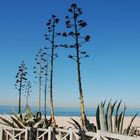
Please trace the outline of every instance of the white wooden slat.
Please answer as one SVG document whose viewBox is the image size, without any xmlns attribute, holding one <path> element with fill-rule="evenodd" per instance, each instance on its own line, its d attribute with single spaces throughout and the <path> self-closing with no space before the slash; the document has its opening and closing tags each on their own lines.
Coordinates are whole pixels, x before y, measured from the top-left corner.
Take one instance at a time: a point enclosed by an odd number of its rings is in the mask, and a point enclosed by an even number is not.
<svg viewBox="0 0 140 140">
<path fill-rule="evenodd" d="M 7 138 L 5 139 L 9 140 L 17 140 L 19 139 L 15 139 L 15 138 L 8 130 L 4 129 L 5 134 L 6 132 L 6 136 Z M 9 139 L 9 135 L 11 138 Z"/>
<path fill-rule="evenodd" d="M 2 140 L 4 133 L 5 135 L 5 139 L 3 140 L 21 140 L 21 136 L 23 135 L 25 136 L 25 140 L 28 140 L 28 131 L 31 131 L 28 128 L 24 129 L 13 128 L 9 127 L 4 127 L 0 128 L 0 140 Z M 134 137 L 126 136 L 118 134 L 110 133 L 109 132 L 97 131 L 97 133 L 89 132 L 84 132 L 85 135 L 91 137 L 91 139 L 89 140 L 99 140 L 103 139 L 104 140 L 108 140 L 109 138 L 113 139 L 122 140 L 140 140 L 140 137 Z M 57 134 L 56 139 L 59 140 L 67 140 L 68 135 L 70 138 L 70 140 L 79 140 L 79 136 L 76 134 L 80 133 L 82 133 L 77 130 L 73 129 L 65 130 L 67 129 L 60 129 L 58 128 L 54 130 L 58 133 Z M 55 133 L 53 133 L 53 129 L 54 128 L 50 127 L 47 129 L 37 129 L 37 140 L 39 140 L 41 137 L 42 139 L 43 140 L 45 139 L 44 135 L 48 133 L 48 140 L 53 140 L 51 139 L 52 137 L 52 133 L 55 137 Z M 62 133 L 66 133 L 65 136 L 62 137 Z M 43 135 L 42 133 L 39 137 L 39 132 L 43 132 Z M 17 137 L 19 138 L 16 138 Z"/>
</svg>

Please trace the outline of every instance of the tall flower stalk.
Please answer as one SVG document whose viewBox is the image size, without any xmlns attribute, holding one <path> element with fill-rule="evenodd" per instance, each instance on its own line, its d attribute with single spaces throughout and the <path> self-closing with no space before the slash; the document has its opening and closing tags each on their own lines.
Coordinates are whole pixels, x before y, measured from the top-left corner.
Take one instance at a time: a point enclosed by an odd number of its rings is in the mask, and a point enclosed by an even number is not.
<svg viewBox="0 0 140 140">
<path fill-rule="evenodd" d="M 25 65 L 24 61 L 19 65 L 17 74 L 16 75 L 16 82 L 15 87 L 18 91 L 19 92 L 19 96 L 18 111 L 19 115 L 21 112 L 21 101 L 22 93 L 24 90 L 26 81 L 27 81 L 26 75 L 27 75 L 26 69 L 27 69 Z"/>
<path fill-rule="evenodd" d="M 51 47 L 47 48 L 51 50 L 50 55 L 51 59 L 50 62 L 51 60 L 50 65 L 50 106 L 51 116 L 52 124 L 55 125 L 56 125 L 55 117 L 54 113 L 53 98 L 53 81 L 54 65 L 54 61 L 57 56 L 58 56 L 55 52 L 55 51 L 58 46 L 57 44 L 56 46 L 55 38 L 60 35 L 61 35 L 61 33 L 57 33 L 56 30 L 56 26 L 59 22 L 59 19 L 54 15 L 52 15 L 51 20 L 50 18 L 46 24 L 48 29 L 48 33 L 45 34 L 45 39 L 51 43 Z"/>
<path fill-rule="evenodd" d="M 32 91 L 31 89 L 32 85 L 31 87 L 31 82 L 29 80 L 26 84 L 26 90 L 25 88 L 26 96 L 26 109 L 29 105 L 29 96 Z"/>
<path fill-rule="evenodd" d="M 48 82 L 48 70 L 49 72 L 48 65 L 48 59 L 47 62 L 45 66 L 44 67 L 45 75 L 44 73 L 45 79 L 45 83 L 44 87 L 45 85 L 44 90 L 44 116 L 46 120 L 46 108 L 47 96 L 46 98 L 47 94 Z"/>
<path fill-rule="evenodd" d="M 85 109 L 83 95 L 82 85 L 81 74 L 81 59 L 84 58 L 89 57 L 89 55 L 87 55 L 86 51 L 81 51 L 81 46 L 82 48 L 83 43 L 88 42 L 90 40 L 90 36 L 88 35 L 84 36 L 81 36 L 81 30 L 88 25 L 87 24 L 84 20 L 79 19 L 79 18 L 82 14 L 82 10 L 79 8 L 78 8 L 76 4 L 72 4 L 68 10 L 68 11 L 70 14 L 70 16 L 66 16 L 66 25 L 67 29 L 70 29 L 70 32 L 66 33 L 65 31 L 62 35 L 65 37 L 71 36 L 74 40 L 74 43 L 70 45 L 64 44 L 66 45 L 61 45 L 66 48 L 70 48 L 75 49 L 75 55 L 69 55 L 69 58 L 75 61 L 77 65 L 78 84 L 79 88 L 80 102 L 81 112 L 82 122 L 83 128 L 86 128 L 86 122 Z"/>
<path fill-rule="evenodd" d="M 38 111 L 41 112 L 41 97 L 42 91 L 43 79 L 44 65 L 45 61 L 46 63 L 46 59 L 44 58 L 46 53 L 45 53 L 43 49 L 39 49 L 39 50 L 35 58 L 36 64 L 37 66 L 32 67 L 34 68 L 34 73 L 37 75 L 34 77 L 38 79 L 39 86 L 38 90 L 39 88 L 38 102 Z"/>
</svg>

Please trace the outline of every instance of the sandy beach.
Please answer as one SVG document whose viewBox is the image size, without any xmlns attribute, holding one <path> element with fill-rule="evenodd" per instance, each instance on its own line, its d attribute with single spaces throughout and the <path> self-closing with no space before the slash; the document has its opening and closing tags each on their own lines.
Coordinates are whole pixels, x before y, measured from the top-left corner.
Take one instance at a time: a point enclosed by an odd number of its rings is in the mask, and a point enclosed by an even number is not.
<svg viewBox="0 0 140 140">
<path fill-rule="evenodd" d="M 81 122 L 81 121 L 80 117 L 75 116 L 71 117 L 59 116 L 54 117 L 56 118 L 56 124 L 57 122 L 58 126 L 62 127 L 61 126 L 68 128 L 66 127 L 73 127 L 73 125 L 69 124 L 71 123 L 68 123 L 73 121 L 69 118 L 72 118 L 79 122 Z M 124 128 L 126 128 L 129 124 L 131 120 L 132 117 L 128 117 L 130 116 L 126 117 L 125 116 L 124 123 Z M 134 121 L 132 126 L 135 126 L 140 127 L 140 117 L 138 117 L 140 116 L 136 117 Z M 94 117 L 87 117 L 92 124 L 93 122 L 96 126 L 96 118 Z"/>
</svg>

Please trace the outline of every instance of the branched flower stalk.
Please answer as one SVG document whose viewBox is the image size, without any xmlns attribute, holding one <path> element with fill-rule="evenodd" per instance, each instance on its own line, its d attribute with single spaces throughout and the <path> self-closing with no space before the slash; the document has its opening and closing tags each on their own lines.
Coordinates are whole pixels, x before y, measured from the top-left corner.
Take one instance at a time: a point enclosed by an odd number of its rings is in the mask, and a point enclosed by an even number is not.
<svg viewBox="0 0 140 140">
<path fill-rule="evenodd" d="M 56 26 L 59 22 L 59 19 L 54 15 L 52 15 L 51 20 L 50 18 L 46 24 L 48 28 L 48 33 L 45 34 L 45 39 L 51 43 L 51 46 L 52 47 L 46 48 L 51 50 L 50 55 L 51 59 L 50 62 L 51 60 L 50 65 L 50 108 L 51 114 L 52 124 L 55 126 L 56 125 L 54 112 L 53 101 L 53 78 L 54 62 L 55 58 L 59 56 L 55 53 L 55 49 L 59 47 L 59 45 L 56 45 L 55 39 L 56 37 L 61 35 L 61 33 L 57 33 L 56 30 Z"/>
<path fill-rule="evenodd" d="M 36 74 L 35 78 L 38 78 L 39 86 L 39 90 L 38 105 L 38 111 L 41 112 L 41 95 L 42 91 L 43 79 L 44 65 L 44 64 L 46 61 L 45 56 L 46 54 L 43 49 L 39 49 L 39 50 L 38 54 L 37 54 L 35 59 L 36 63 L 37 66 L 32 67 L 34 68 L 34 73 Z"/>
<path fill-rule="evenodd" d="M 66 16 L 66 25 L 67 29 L 70 29 L 70 32 L 66 33 L 65 31 L 62 35 L 62 36 L 67 37 L 69 36 L 73 38 L 75 43 L 71 45 L 67 45 L 67 44 L 61 46 L 65 48 L 71 48 L 75 49 L 76 52 L 75 55 L 69 55 L 69 58 L 75 61 L 77 65 L 78 82 L 79 87 L 80 101 L 81 110 L 82 124 L 83 128 L 86 128 L 86 123 L 85 110 L 83 96 L 82 84 L 81 77 L 81 68 L 80 63 L 81 65 L 81 59 L 88 57 L 90 56 L 88 55 L 87 55 L 86 51 L 81 51 L 80 48 L 82 47 L 83 43 L 88 42 L 90 40 L 90 36 L 88 35 L 84 36 L 81 36 L 81 31 L 85 26 L 86 28 L 87 24 L 84 20 L 80 20 L 79 18 L 82 14 L 82 10 L 79 8 L 78 8 L 76 4 L 72 4 L 68 11 L 70 14 L 70 16 Z"/>
<path fill-rule="evenodd" d="M 25 66 L 24 60 L 20 65 L 19 65 L 17 74 L 16 75 L 16 80 L 15 87 L 18 91 L 19 92 L 19 96 L 18 111 L 19 115 L 21 112 L 21 99 L 22 93 L 24 90 L 26 81 L 27 81 L 26 75 L 27 75 L 26 69 L 27 69 Z"/>
</svg>

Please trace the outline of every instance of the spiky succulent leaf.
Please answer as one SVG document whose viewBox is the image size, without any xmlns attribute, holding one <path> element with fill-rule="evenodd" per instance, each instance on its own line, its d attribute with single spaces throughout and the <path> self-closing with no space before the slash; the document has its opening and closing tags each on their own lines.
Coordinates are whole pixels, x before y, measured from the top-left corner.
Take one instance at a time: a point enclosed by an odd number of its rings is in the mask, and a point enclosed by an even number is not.
<svg viewBox="0 0 140 140">
<path fill-rule="evenodd" d="M 99 108 L 99 104 L 96 111 L 96 117 L 97 129 L 100 130 L 101 129 L 100 124 L 100 119 Z"/>
<path fill-rule="evenodd" d="M 74 129 L 78 129 L 78 128 L 75 123 L 69 122 L 69 121 L 67 122 L 71 124 L 76 128 Z"/>
<path fill-rule="evenodd" d="M 134 120 L 138 114 L 137 112 L 132 118 L 129 125 L 128 126 L 126 130 L 126 135 L 130 135 L 130 132 L 132 124 Z"/>
<path fill-rule="evenodd" d="M 0 118 L 3 122 L 12 127 L 16 128 L 16 127 L 12 121 L 4 117 L 0 116 Z"/>
<path fill-rule="evenodd" d="M 125 105 L 124 108 L 120 122 L 119 133 L 119 134 L 123 134 L 123 128 L 124 120 L 125 112 L 127 107 Z"/>
<path fill-rule="evenodd" d="M 19 128 L 23 128 L 24 129 L 26 127 L 22 122 L 17 120 L 15 117 L 11 116 L 10 116 L 13 121 Z"/>
<path fill-rule="evenodd" d="M 100 120 L 101 130 L 103 131 L 107 131 L 107 127 L 105 118 L 104 109 L 104 104 L 101 103 L 99 107 L 99 115 L 100 113 L 99 117 L 100 115 Z"/>
<path fill-rule="evenodd" d="M 111 132 L 112 132 L 112 114 L 113 113 L 112 109 L 113 111 L 112 107 L 113 108 L 110 100 L 107 111 L 107 121 L 108 131 Z"/>
<path fill-rule="evenodd" d="M 27 104 L 26 111 L 25 112 L 28 119 L 33 118 L 33 113 L 32 113 L 30 108 Z"/>
<path fill-rule="evenodd" d="M 71 119 L 75 124 L 78 128 L 80 131 L 81 129 L 81 124 L 80 126 L 79 121 L 78 123 L 75 119 L 71 118 Z"/>
<path fill-rule="evenodd" d="M 119 131 L 121 120 L 123 114 L 123 110 L 119 115 L 117 121 L 117 131 L 119 134 Z"/>
<path fill-rule="evenodd" d="M 118 121 L 117 122 L 118 118 L 118 114 L 119 110 L 122 100 L 118 103 L 117 109 L 116 107 L 116 112 L 114 118 L 114 132 L 117 133 L 118 133 L 118 128 L 117 130 L 118 123 L 117 125 Z"/>
</svg>

